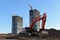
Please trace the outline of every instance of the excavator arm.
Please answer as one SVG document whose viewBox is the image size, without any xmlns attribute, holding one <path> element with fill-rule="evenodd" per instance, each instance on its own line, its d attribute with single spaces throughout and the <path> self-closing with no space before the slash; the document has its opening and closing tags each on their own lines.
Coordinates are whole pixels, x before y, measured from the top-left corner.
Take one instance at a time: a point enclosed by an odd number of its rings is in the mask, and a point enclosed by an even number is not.
<svg viewBox="0 0 60 40">
<path fill-rule="evenodd" d="M 46 20 L 46 13 L 44 13 L 42 17 L 40 16 L 39 16 L 32 20 L 32 23 L 30 25 L 30 30 L 33 30 L 34 26 L 34 24 L 38 21 L 42 20 L 42 29 L 44 29 Z"/>
</svg>

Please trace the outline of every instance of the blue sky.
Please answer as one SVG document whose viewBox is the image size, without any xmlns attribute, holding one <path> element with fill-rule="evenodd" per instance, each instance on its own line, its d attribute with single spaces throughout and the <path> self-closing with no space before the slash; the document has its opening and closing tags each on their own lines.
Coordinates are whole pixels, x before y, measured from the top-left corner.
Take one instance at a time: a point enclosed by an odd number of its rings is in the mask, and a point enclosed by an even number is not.
<svg viewBox="0 0 60 40">
<path fill-rule="evenodd" d="M 11 19 L 12 15 L 10 14 L 14 13 L 16 15 L 23 17 L 23 26 L 25 27 L 27 23 L 27 26 L 29 26 L 29 11 L 30 9 L 28 4 L 26 3 L 29 2 L 31 6 L 32 4 L 34 10 L 35 9 L 36 9 L 40 11 L 40 15 L 44 13 L 45 11 L 47 14 L 47 19 L 45 28 L 47 29 L 54 28 L 58 30 L 60 30 L 60 0 L 0 0 L 0 33 L 11 33 L 11 31 L 12 25 L 11 27 L 12 23 L 12 17 Z M 27 2 L 26 2 L 26 1 L 27 1 Z"/>
</svg>

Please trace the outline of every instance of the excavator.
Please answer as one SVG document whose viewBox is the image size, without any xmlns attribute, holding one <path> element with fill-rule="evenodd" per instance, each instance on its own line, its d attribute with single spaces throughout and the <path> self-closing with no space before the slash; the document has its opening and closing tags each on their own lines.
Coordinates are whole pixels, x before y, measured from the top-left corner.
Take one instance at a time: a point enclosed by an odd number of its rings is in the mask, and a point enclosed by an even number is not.
<svg viewBox="0 0 60 40">
<path fill-rule="evenodd" d="M 27 28 L 26 29 L 27 32 L 30 33 L 36 32 L 38 31 L 34 29 L 34 24 L 38 21 L 42 20 L 42 30 L 46 29 L 45 28 L 46 18 L 46 13 L 44 13 L 44 14 L 34 18 L 31 23 L 29 27 Z M 41 16 L 42 16 L 42 17 L 41 18 Z M 37 26 L 36 25 L 36 27 L 37 27 Z"/>
<path fill-rule="evenodd" d="M 34 18 L 31 23 L 29 27 L 25 27 L 25 31 L 27 32 L 18 33 L 20 34 L 24 36 L 24 35 L 27 36 L 38 36 L 39 38 L 39 35 L 40 37 L 39 32 L 41 32 L 34 29 L 34 24 L 38 21 L 42 20 L 42 30 L 46 29 L 45 28 L 46 18 L 46 13 L 44 13 L 44 14 Z M 36 27 L 37 27 L 37 26 L 36 25 Z"/>
</svg>

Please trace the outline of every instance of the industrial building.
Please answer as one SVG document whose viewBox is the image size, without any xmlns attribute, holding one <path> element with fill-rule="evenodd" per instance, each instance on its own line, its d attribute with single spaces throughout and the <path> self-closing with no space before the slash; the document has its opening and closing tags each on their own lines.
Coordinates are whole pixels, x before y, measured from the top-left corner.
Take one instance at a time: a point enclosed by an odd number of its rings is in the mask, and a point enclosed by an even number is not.
<svg viewBox="0 0 60 40">
<path fill-rule="evenodd" d="M 21 32 L 22 31 L 23 23 L 23 18 L 19 16 L 12 16 L 12 34 L 17 34 Z"/>
<path fill-rule="evenodd" d="M 40 12 L 36 9 L 31 9 L 29 12 L 29 20 L 31 25 L 32 20 L 37 17 L 40 16 Z M 34 25 L 34 29 L 38 31 L 39 31 L 40 27 L 40 21 L 37 21 Z"/>
</svg>

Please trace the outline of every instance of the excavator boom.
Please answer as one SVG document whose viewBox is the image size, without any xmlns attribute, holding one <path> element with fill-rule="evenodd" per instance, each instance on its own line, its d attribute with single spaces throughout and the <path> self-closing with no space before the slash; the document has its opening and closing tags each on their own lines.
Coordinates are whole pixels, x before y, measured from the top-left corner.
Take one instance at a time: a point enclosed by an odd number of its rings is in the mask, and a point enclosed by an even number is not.
<svg viewBox="0 0 60 40">
<path fill-rule="evenodd" d="M 37 17 L 33 19 L 31 24 L 30 25 L 30 30 L 33 30 L 34 26 L 34 24 L 38 21 L 42 20 L 42 29 L 44 29 L 46 20 L 46 13 L 44 13 L 42 17 L 40 16 Z"/>
</svg>

